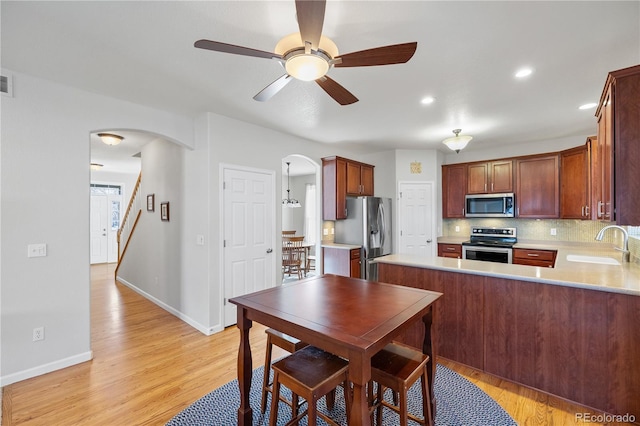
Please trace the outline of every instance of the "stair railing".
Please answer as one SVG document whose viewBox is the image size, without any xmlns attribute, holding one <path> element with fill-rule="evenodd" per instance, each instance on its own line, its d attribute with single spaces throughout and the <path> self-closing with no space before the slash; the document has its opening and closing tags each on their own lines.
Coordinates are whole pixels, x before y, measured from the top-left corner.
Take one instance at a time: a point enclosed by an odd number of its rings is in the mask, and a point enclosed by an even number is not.
<svg viewBox="0 0 640 426">
<path fill-rule="evenodd" d="M 126 211 L 123 217 L 120 227 L 117 232 L 118 258 L 118 265 L 116 268 L 116 273 L 129 242 L 139 218 L 142 210 L 142 198 L 140 195 L 141 177 L 141 173 L 140 173 L 135 185 Z"/>
</svg>

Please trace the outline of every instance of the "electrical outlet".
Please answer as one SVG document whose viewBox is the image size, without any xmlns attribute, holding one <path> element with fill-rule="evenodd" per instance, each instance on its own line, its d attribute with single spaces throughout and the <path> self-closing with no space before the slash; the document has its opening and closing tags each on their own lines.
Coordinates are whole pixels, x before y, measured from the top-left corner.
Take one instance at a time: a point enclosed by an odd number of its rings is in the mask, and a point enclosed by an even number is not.
<svg viewBox="0 0 640 426">
<path fill-rule="evenodd" d="M 44 331 L 44 327 L 37 327 L 33 329 L 33 342 L 45 340 L 43 339 L 45 338 Z"/>
<path fill-rule="evenodd" d="M 550 234 L 551 236 L 555 236 L 557 235 L 556 228 L 551 228 L 550 230 Z"/>
<path fill-rule="evenodd" d="M 460 232 L 460 227 L 459 226 L 455 226 L 455 232 Z"/>
<path fill-rule="evenodd" d="M 27 257 L 42 257 L 47 256 L 47 247 L 45 243 L 42 243 L 38 244 L 29 244 L 28 247 Z"/>
</svg>

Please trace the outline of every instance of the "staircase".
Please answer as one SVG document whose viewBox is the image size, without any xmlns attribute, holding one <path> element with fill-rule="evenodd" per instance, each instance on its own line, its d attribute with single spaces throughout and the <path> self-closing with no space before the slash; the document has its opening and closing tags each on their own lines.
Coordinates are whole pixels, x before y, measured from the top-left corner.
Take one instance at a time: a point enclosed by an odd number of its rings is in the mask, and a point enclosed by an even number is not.
<svg viewBox="0 0 640 426">
<path fill-rule="evenodd" d="M 126 211 L 120 226 L 117 232 L 118 260 L 114 275 L 117 277 L 118 269 L 125 254 L 142 212 L 142 207 L 143 201 L 140 192 L 141 178 L 141 174 L 140 172 L 134 188 Z"/>
</svg>

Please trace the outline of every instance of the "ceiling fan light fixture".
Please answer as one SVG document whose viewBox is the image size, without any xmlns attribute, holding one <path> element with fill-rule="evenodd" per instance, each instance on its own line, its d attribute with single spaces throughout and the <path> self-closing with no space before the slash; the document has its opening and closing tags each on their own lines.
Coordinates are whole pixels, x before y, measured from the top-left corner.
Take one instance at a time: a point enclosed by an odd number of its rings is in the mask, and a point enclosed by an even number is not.
<svg viewBox="0 0 640 426">
<path fill-rule="evenodd" d="M 124 137 L 115 134 L 107 133 L 98 133 L 98 137 L 100 137 L 101 141 L 107 145 L 108 145 L 112 146 L 120 144 L 124 138 Z"/>
<path fill-rule="evenodd" d="M 329 62 L 317 52 L 306 54 L 296 54 L 286 59 L 285 68 L 288 74 L 299 80 L 306 81 L 314 81 L 326 75 L 329 69 Z"/>
<path fill-rule="evenodd" d="M 472 140 L 472 136 L 466 136 L 464 135 L 460 136 L 461 129 L 454 129 L 453 132 L 455 135 L 455 137 L 447 138 L 442 142 L 449 148 L 457 153 L 461 150 L 465 148 L 468 143 Z"/>
</svg>

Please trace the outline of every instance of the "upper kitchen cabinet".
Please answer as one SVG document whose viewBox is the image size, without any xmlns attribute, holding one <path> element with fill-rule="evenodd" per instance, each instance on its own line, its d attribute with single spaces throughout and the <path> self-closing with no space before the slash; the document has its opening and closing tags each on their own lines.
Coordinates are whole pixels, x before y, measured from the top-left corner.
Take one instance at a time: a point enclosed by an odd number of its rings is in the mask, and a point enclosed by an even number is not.
<svg viewBox="0 0 640 426">
<path fill-rule="evenodd" d="M 496 193 L 508 193 L 513 192 L 513 160 L 504 160 L 491 162 L 473 163 L 468 165 L 468 175 L 467 194 Z"/>
<path fill-rule="evenodd" d="M 590 219 L 590 141 L 596 139 L 593 137 L 588 139 L 585 145 L 560 152 L 560 217 L 564 219 Z"/>
<path fill-rule="evenodd" d="M 516 216 L 522 218 L 559 218 L 559 154 L 551 154 L 553 155 L 535 156 L 516 159 Z"/>
<path fill-rule="evenodd" d="M 597 138 L 601 163 L 599 169 L 602 174 L 602 185 L 600 197 L 597 201 L 603 214 L 599 219 L 615 221 L 619 225 L 640 225 L 640 199 L 638 195 L 637 186 L 640 179 L 640 106 L 640 65 L 609 73 L 607 78 L 596 114 L 598 121 L 598 133 Z"/>
<path fill-rule="evenodd" d="M 465 218 L 465 199 L 467 184 L 467 163 L 460 164 L 442 165 L 442 181 L 443 213 L 443 218 Z"/>
<path fill-rule="evenodd" d="M 374 196 L 374 166 L 340 157 L 336 156 L 322 158 L 322 165 L 323 193 L 323 220 L 335 220 L 346 219 L 347 215 L 346 206 L 346 196 Z"/>
</svg>

